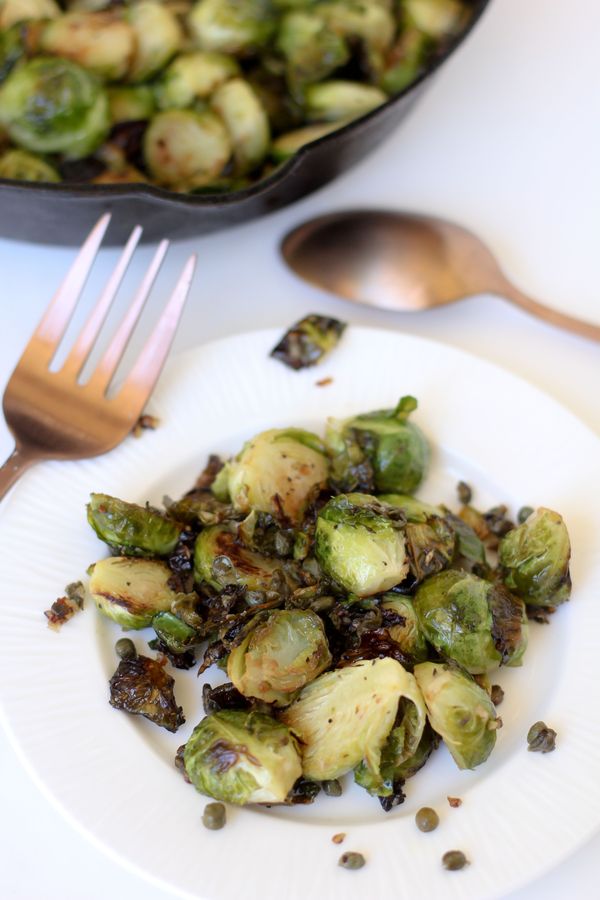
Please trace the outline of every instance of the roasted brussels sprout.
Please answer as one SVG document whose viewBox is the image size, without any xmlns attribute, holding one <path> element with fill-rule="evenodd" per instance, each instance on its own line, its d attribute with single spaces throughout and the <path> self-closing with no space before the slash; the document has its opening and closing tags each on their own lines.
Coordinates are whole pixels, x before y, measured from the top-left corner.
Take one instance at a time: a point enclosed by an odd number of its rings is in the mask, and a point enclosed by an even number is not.
<svg viewBox="0 0 600 900">
<path fill-rule="evenodd" d="M 4 126 L 12 140 L 20 147 L 38 153 L 63 153 L 66 159 L 79 159 L 94 151 L 104 139 L 109 129 L 109 113 L 106 93 L 92 74 L 70 61 L 58 58 L 38 57 L 14 69 L 0 88 L 0 125 Z"/>
<path fill-rule="evenodd" d="M 117 709 L 143 716 L 155 724 L 171 732 L 175 732 L 185 721 L 182 708 L 177 706 L 174 695 L 174 680 L 157 660 L 142 656 L 135 656 L 122 660 L 110 681 L 110 705 Z"/>
<path fill-rule="evenodd" d="M 291 368 L 297 370 L 315 365 L 321 361 L 323 357 L 337 345 L 346 327 L 346 323 L 333 318 L 314 314 L 310 314 L 293 325 L 273 349 L 270 355 Z M 329 126 L 313 126 L 300 131 L 315 133 L 315 129 L 325 128 L 329 130 Z M 281 140 L 292 137 L 286 135 Z M 310 136 L 309 141 L 316 138 Z"/>
<path fill-rule="evenodd" d="M 235 509 L 246 513 L 252 509 L 270 514 L 278 518 L 284 518 L 294 525 L 301 521 L 308 504 L 326 483 L 328 472 L 328 462 L 322 442 L 316 435 L 298 428 L 268 430 L 261 433 L 246 443 L 239 454 L 222 469 L 213 485 L 213 491 L 219 500 L 231 499 Z"/>
<path fill-rule="evenodd" d="M 424 698 L 429 720 L 433 728 L 443 739 L 459 769 L 472 769 L 484 762 L 490 754 L 496 742 L 496 730 L 501 725 L 489 696 L 470 676 L 457 667 L 439 663 L 425 662 L 415 667 L 414 675 Z"/>
<path fill-rule="evenodd" d="M 155 99 L 153 89 L 147 85 L 122 85 L 108 87 L 108 96 L 111 124 L 115 125 L 127 122 L 137 122 L 150 119 L 155 112 Z"/>
<path fill-rule="evenodd" d="M 60 182 L 60 177 L 55 168 L 43 159 L 29 152 L 15 149 L 7 151 L 0 156 L 0 178 L 34 182 Z"/>
<path fill-rule="evenodd" d="M 151 121 L 144 137 L 143 153 L 146 165 L 151 174 L 159 183 L 182 188 L 207 184 L 219 175 L 231 157 L 232 147 L 226 130 L 220 118 L 209 110 L 198 112 L 191 110 L 168 110 L 157 114 Z"/>
<path fill-rule="evenodd" d="M 344 38 L 334 32 L 319 14 L 319 7 L 315 7 L 315 11 L 293 11 L 284 16 L 280 24 L 276 46 L 286 60 L 286 76 L 289 87 L 293 95 L 301 99 L 306 85 L 322 80 L 348 61 L 350 54 L 348 45 Z"/>
<path fill-rule="evenodd" d="M 323 17 L 327 25 L 334 33 L 348 38 L 353 45 L 360 44 L 363 62 L 374 76 L 382 67 L 384 53 L 391 47 L 397 28 L 395 16 L 388 4 L 380 3 L 348 2 L 327 2 L 319 4 L 317 8 L 319 15 Z"/>
<path fill-rule="evenodd" d="M 427 721 L 418 747 L 414 754 L 399 765 L 395 767 L 394 774 L 394 781 L 405 780 L 414 776 L 427 762 L 431 754 L 439 746 L 439 738 Z"/>
<path fill-rule="evenodd" d="M 549 509 L 542 507 L 529 516 L 523 524 L 513 529 L 501 540 L 498 553 L 501 573 L 506 586 L 524 600 L 527 605 L 539 607 L 555 607 L 569 599 L 571 590 L 569 566 L 571 549 L 568 532 L 563 520 L 559 514 Z"/>
<path fill-rule="evenodd" d="M 336 122 L 310 125 L 281 135 L 274 140 L 271 147 L 272 158 L 277 162 L 283 162 L 296 154 L 304 146 L 339 129 L 344 123 Z M 305 365 L 315 365 L 324 353 L 320 352 L 319 358 Z M 304 367 L 288 364 L 293 368 L 299 368 Z"/>
<path fill-rule="evenodd" d="M 123 501 L 105 494 L 92 493 L 87 508 L 87 520 L 100 539 L 119 552 L 131 556 L 165 556 L 172 552 L 177 544 L 182 530 L 179 524 L 148 505 L 144 507 Z"/>
<path fill-rule="evenodd" d="M 400 512 L 366 494 L 353 493 L 332 498 L 318 514 L 315 537 L 315 555 L 324 572 L 345 590 L 360 597 L 365 597 L 385 591 L 402 582 L 409 569 L 403 530 L 404 518 L 393 518 Z"/>
<path fill-rule="evenodd" d="M 3 0 L 0 4 L 0 29 L 7 29 L 16 24 L 26 21 L 52 19 L 60 15 L 61 11 L 58 5 L 52 0 Z"/>
<path fill-rule="evenodd" d="M 520 665 L 527 646 L 528 626 L 523 602 L 500 585 L 493 584 L 468 572 L 449 570 L 427 579 L 418 589 L 414 599 L 414 606 L 424 635 L 440 654 L 455 661 L 472 674 L 487 673 L 502 664 L 510 666 Z"/>
<path fill-rule="evenodd" d="M 232 144 L 236 174 L 243 175 L 255 169 L 265 158 L 269 149 L 270 133 L 268 117 L 258 97 L 248 82 L 241 78 L 233 78 L 224 83 L 213 92 L 211 99 L 211 105 L 224 122 Z"/>
<path fill-rule="evenodd" d="M 392 639 L 399 645 L 406 656 L 415 663 L 426 661 L 428 654 L 428 647 L 417 616 L 412 600 L 408 597 L 392 593 L 385 593 L 381 601 L 381 610 L 389 614 L 392 624 L 386 624 L 387 631 Z M 384 624 L 386 619 L 384 614 Z"/>
<path fill-rule="evenodd" d="M 100 560 L 95 564 L 90 578 L 89 589 L 99 611 L 125 628 L 140 629 L 150 625 L 155 614 L 162 611 L 169 611 L 173 602 L 179 595 L 168 586 L 172 573 L 168 566 L 161 561 L 126 557 L 111 557 Z"/>
<path fill-rule="evenodd" d="M 196 540 L 194 555 L 194 566 L 195 578 L 199 583 L 204 581 L 218 590 L 230 585 L 241 585 L 252 591 L 266 590 L 270 588 L 274 575 L 281 570 L 283 564 L 281 560 L 270 558 L 246 548 L 237 539 L 235 533 L 226 525 L 216 525 L 203 529 Z"/>
<path fill-rule="evenodd" d="M 152 619 L 152 627 L 161 643 L 170 651 L 175 654 L 181 654 L 200 644 L 204 639 L 197 630 L 192 627 L 172 612 L 164 611 L 156 614 Z"/>
<path fill-rule="evenodd" d="M 309 121 L 319 121 L 332 122 L 348 121 L 364 115 L 386 102 L 387 96 L 383 91 L 374 86 L 356 82 L 337 80 L 321 82 L 307 86 L 304 93 L 306 114 Z M 390 490 L 396 489 L 390 486 Z"/>
<path fill-rule="evenodd" d="M 270 0 L 197 0 L 188 17 L 188 24 L 198 49 L 233 54 L 240 56 L 251 55 L 266 44 L 272 36 L 276 28 L 276 21 Z"/>
<path fill-rule="evenodd" d="M 404 13 L 406 21 L 411 24 L 430 37 L 438 40 L 457 31 L 463 25 L 466 13 L 466 5 L 458 0 L 403 0 Z"/>
<path fill-rule="evenodd" d="M 160 71 L 169 61 L 181 46 L 183 41 L 183 33 L 177 18 L 166 4 L 152 0 L 141 0 L 129 6 L 127 16 L 135 37 L 135 48 L 128 74 L 128 80 L 132 82 L 146 81 Z"/>
<path fill-rule="evenodd" d="M 326 443 L 332 457 L 332 481 L 339 490 L 351 490 L 356 483 L 356 468 L 365 463 L 371 466 L 374 489 L 380 493 L 411 494 L 418 487 L 425 473 L 429 458 L 429 447 L 421 430 L 407 419 L 417 406 L 417 401 L 411 396 L 402 397 L 395 409 L 362 414 L 345 421 L 329 420 L 326 433 Z"/>
<path fill-rule="evenodd" d="M 72 60 L 102 78 L 113 81 L 123 78 L 128 71 L 136 48 L 136 36 L 133 29 L 125 20 L 120 12 L 113 9 L 99 12 L 69 12 L 49 22 L 45 27 L 41 35 L 40 46 L 42 52 Z"/>
<path fill-rule="evenodd" d="M 379 773 L 382 750 L 395 722 L 400 699 L 408 691 L 413 692 L 408 674 L 399 663 L 389 657 L 358 662 L 350 666 L 325 673 L 304 688 L 297 700 L 279 715 L 301 742 L 303 775 L 308 778 L 319 781 L 334 779 L 362 764 L 372 773 Z"/>
<path fill-rule="evenodd" d="M 4 81 L 17 63 L 22 59 L 24 54 L 23 30 L 19 25 L 15 25 L 4 31 L 0 31 L 0 84 Z"/>
<path fill-rule="evenodd" d="M 415 27 L 407 27 L 401 33 L 395 45 L 386 56 L 379 80 L 380 85 L 389 95 L 399 93 L 407 87 L 417 78 L 425 63 L 432 44 L 429 38 Z"/>
<path fill-rule="evenodd" d="M 425 705 L 419 688 L 413 675 L 405 672 L 404 683 L 394 725 L 382 749 L 379 765 L 375 764 L 373 760 L 369 763 L 363 761 L 355 770 L 355 781 L 373 795 L 389 798 L 394 792 L 394 784 L 397 780 L 397 769 L 409 760 L 412 760 L 419 747 L 427 718 Z"/>
<path fill-rule="evenodd" d="M 220 53 L 196 51 L 180 54 L 169 64 L 156 85 L 157 102 L 160 109 L 181 109 L 191 106 L 195 101 L 206 99 L 223 83 L 239 74 L 240 70 L 238 63 L 234 58 Z"/>
<path fill-rule="evenodd" d="M 253 803 L 279 803 L 284 801 L 296 781 L 302 774 L 300 757 L 295 740 L 286 726 L 269 716 L 260 713 L 237 710 L 224 710 L 207 716 L 195 729 L 185 746 L 183 758 L 187 776 L 198 791 L 219 800 L 238 805 Z"/>
<path fill-rule="evenodd" d="M 274 610 L 263 615 L 259 614 L 242 642 L 230 651 L 227 666 L 228 677 L 242 694 L 282 706 L 288 705 L 297 693 L 331 664 L 331 658 L 322 622 L 319 616 L 309 610 L 292 609 L 288 610 Z"/>
</svg>

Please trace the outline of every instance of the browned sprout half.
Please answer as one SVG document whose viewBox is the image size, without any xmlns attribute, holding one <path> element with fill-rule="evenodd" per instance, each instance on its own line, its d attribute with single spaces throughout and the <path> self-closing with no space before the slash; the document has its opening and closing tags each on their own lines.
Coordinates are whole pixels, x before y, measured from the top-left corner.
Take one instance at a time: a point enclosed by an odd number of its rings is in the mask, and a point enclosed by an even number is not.
<svg viewBox="0 0 600 900">
<path fill-rule="evenodd" d="M 175 732 L 185 721 L 182 708 L 177 706 L 174 695 L 174 681 L 158 661 L 144 656 L 121 660 L 117 669 L 110 681 L 110 705 L 114 708 L 145 717 L 155 724 L 171 732 Z"/>
</svg>

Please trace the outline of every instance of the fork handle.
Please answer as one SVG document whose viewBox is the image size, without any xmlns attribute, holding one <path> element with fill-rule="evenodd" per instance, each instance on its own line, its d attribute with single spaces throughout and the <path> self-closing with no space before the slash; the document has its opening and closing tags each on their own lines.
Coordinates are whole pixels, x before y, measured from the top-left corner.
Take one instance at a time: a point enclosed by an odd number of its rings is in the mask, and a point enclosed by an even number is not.
<svg viewBox="0 0 600 900">
<path fill-rule="evenodd" d="M 3 499 L 13 485 L 23 473 L 36 459 L 36 457 L 17 445 L 6 461 L 0 468 L 0 500 Z"/>
</svg>

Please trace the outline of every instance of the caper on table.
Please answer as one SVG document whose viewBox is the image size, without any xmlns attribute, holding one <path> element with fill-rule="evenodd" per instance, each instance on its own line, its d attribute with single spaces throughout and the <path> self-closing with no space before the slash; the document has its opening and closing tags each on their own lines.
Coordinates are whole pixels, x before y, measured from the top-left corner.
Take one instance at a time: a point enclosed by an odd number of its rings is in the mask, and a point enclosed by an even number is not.
<svg viewBox="0 0 600 900">
<path fill-rule="evenodd" d="M 463 852 L 458 850 L 452 850 L 445 853 L 442 858 L 442 864 L 445 869 L 452 871 L 463 869 L 468 864 L 468 860 Z"/>
<path fill-rule="evenodd" d="M 360 869 L 365 865 L 366 861 L 363 855 L 357 852 L 348 851 L 342 854 L 342 855 L 339 859 L 338 863 L 342 868 L 351 869 Z"/>
<path fill-rule="evenodd" d="M 120 638 L 115 645 L 115 652 L 120 659 L 131 659 L 136 657 L 137 653 L 135 646 L 132 640 L 128 638 Z"/>
<path fill-rule="evenodd" d="M 205 806 L 202 818 L 202 822 L 205 827 L 210 830 L 219 830 L 225 826 L 226 822 L 226 808 L 224 804 L 219 802 L 213 802 L 215 803 L 210 803 Z"/>
<path fill-rule="evenodd" d="M 439 817 L 437 813 L 434 809 L 428 807 L 424 807 L 419 809 L 415 816 L 415 821 L 419 830 L 423 832 L 430 832 L 436 829 L 439 824 Z"/>
</svg>

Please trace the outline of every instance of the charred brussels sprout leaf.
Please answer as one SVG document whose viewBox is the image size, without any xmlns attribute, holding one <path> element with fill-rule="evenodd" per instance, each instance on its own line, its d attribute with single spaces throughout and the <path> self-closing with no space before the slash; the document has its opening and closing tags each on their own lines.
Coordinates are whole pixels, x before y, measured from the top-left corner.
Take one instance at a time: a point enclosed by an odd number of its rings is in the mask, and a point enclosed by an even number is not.
<svg viewBox="0 0 600 900">
<path fill-rule="evenodd" d="M 90 578 L 89 589 L 99 611 L 125 628 L 140 629 L 150 625 L 156 613 L 170 610 L 172 603 L 180 596 L 168 587 L 172 573 L 168 566 L 161 561 L 137 558 L 121 557 L 110 557 L 96 562 Z"/>
<path fill-rule="evenodd" d="M 149 506 L 141 507 L 104 494 L 93 493 L 87 508 L 88 522 L 101 540 L 122 553 L 133 556 L 147 555 L 166 556 L 176 548 L 181 532 L 181 526 Z"/>
<path fill-rule="evenodd" d="M 253 509 L 296 524 L 300 522 L 309 503 L 326 484 L 328 473 L 328 462 L 322 442 L 316 435 L 298 428 L 266 430 L 247 442 L 240 453 L 224 467 L 213 486 L 213 491 L 221 501 L 229 496 L 235 509 L 247 514 Z"/>
<path fill-rule="evenodd" d="M 185 721 L 182 708 L 177 706 L 174 695 L 174 680 L 156 660 L 141 655 L 134 658 L 122 659 L 110 682 L 110 705 L 116 709 L 143 716 L 159 726 L 174 733 Z"/>
<path fill-rule="evenodd" d="M 336 346 L 346 327 L 346 323 L 333 318 L 312 314 L 298 322 L 290 328 L 269 355 L 295 370 L 315 365 L 321 361 L 325 355 Z M 303 129 L 303 131 L 310 131 L 313 135 L 314 129 Z"/>
<path fill-rule="evenodd" d="M 219 800 L 239 805 L 254 803 L 282 803 L 302 773 L 301 763 L 295 740 L 286 726 L 264 714 L 239 710 L 224 710 L 209 715 L 194 730 L 184 749 L 184 764 L 187 775 L 198 791 Z"/>
<path fill-rule="evenodd" d="M 360 415 L 345 421 L 329 420 L 326 435 L 326 441 L 332 460 L 332 470 L 334 485 L 339 490 L 350 490 L 354 479 L 352 467 L 357 465 L 361 459 L 369 462 L 373 470 L 374 488 L 378 493 L 409 494 L 416 490 L 425 473 L 429 458 L 429 447 L 420 429 L 407 419 L 417 406 L 417 401 L 412 397 L 402 397 L 395 409 L 378 411 Z"/>
<path fill-rule="evenodd" d="M 296 693 L 331 664 L 331 658 L 321 618 L 310 610 L 292 610 L 274 610 L 264 618 L 257 617 L 255 626 L 248 633 L 242 642 L 231 650 L 227 666 L 228 676 L 242 694 L 282 706 L 289 704 Z"/>
<path fill-rule="evenodd" d="M 0 156 L 0 178 L 33 182 L 60 182 L 60 176 L 54 167 L 40 157 L 26 151 L 14 149 L 6 152 Z"/>
<path fill-rule="evenodd" d="M 455 534 L 455 542 L 456 558 L 461 567 L 470 569 L 475 567 L 487 569 L 487 561 L 484 543 L 469 523 L 463 519 L 448 512 L 446 516 L 446 521 Z"/>
<path fill-rule="evenodd" d="M 556 606 L 569 599 L 571 588 L 569 565 L 571 548 L 567 529 L 560 515 L 552 510 L 542 507 L 532 514 L 525 522 L 508 533 L 502 540 L 499 547 L 500 569 L 505 585 L 531 606 Z"/>
<path fill-rule="evenodd" d="M 66 159 L 75 160 L 91 154 L 106 137 L 109 127 L 109 112 L 106 92 L 93 75 L 74 63 L 60 58 L 38 57 L 15 68 L 0 88 L 0 125 L 4 126 L 14 143 L 27 150 L 39 153 L 63 153 Z"/>
<path fill-rule="evenodd" d="M 419 688 L 413 675 L 406 672 L 402 692 L 394 725 L 381 752 L 380 764 L 377 768 L 362 762 L 355 771 L 355 781 L 373 795 L 387 797 L 394 794 L 394 784 L 397 780 L 397 769 L 408 760 L 412 758 L 418 749 L 426 722 L 426 708 Z"/>
<path fill-rule="evenodd" d="M 194 556 L 194 569 L 196 582 L 204 581 L 217 590 L 224 588 L 229 585 L 238 585 L 253 591 L 269 590 L 273 578 L 282 568 L 282 561 L 264 556 L 243 546 L 237 539 L 228 526 L 224 525 L 207 527 L 200 533 L 196 541 Z"/>
<path fill-rule="evenodd" d="M 455 570 L 440 573 L 428 579 L 419 587 L 414 600 L 415 609 L 425 637 L 442 656 L 455 660 L 470 673 L 477 674 L 491 671 L 499 665 L 520 665 L 527 645 L 528 628 L 523 603 L 508 592 L 472 574 Z"/>
<path fill-rule="evenodd" d="M 161 643 L 165 645 L 171 653 L 180 654 L 201 643 L 203 638 L 197 631 L 177 616 L 168 611 L 156 613 L 152 620 L 152 626 Z"/>
<path fill-rule="evenodd" d="M 374 497 L 364 494 L 353 493 L 332 498 L 319 513 L 315 532 L 315 555 L 324 572 L 345 590 L 360 597 L 366 597 L 387 590 L 403 581 L 408 571 L 408 567 L 403 530 L 404 518 L 400 511 L 380 502 Z"/>
<path fill-rule="evenodd" d="M 433 728 L 443 739 L 459 769 L 472 769 L 484 762 L 490 754 L 496 742 L 496 730 L 501 725 L 489 696 L 470 676 L 458 668 L 438 663 L 425 662 L 415 667 L 414 675 L 421 690 L 427 709 L 429 720 Z"/>
<path fill-rule="evenodd" d="M 408 674 L 398 662 L 389 658 L 356 662 L 350 666 L 323 674 L 304 688 L 298 699 L 279 716 L 299 739 L 302 747 L 303 773 L 307 778 L 319 781 L 335 779 L 362 764 L 372 773 L 379 773 L 382 750 L 395 722 L 400 699 L 406 691 L 409 680 Z"/>
<path fill-rule="evenodd" d="M 423 662 L 427 659 L 428 653 L 427 643 L 420 626 L 413 602 L 410 598 L 392 593 L 385 593 L 382 598 L 381 606 L 384 616 L 383 620 L 390 636 L 401 648 L 408 659 L 415 663 Z M 390 623 L 386 621 L 386 612 Z"/>
<path fill-rule="evenodd" d="M 455 549 L 455 534 L 444 519 L 439 516 L 432 516 L 424 523 L 408 523 L 405 529 L 406 545 L 411 571 L 416 583 L 420 583 L 427 577 L 442 571 L 451 563 Z"/>
</svg>

